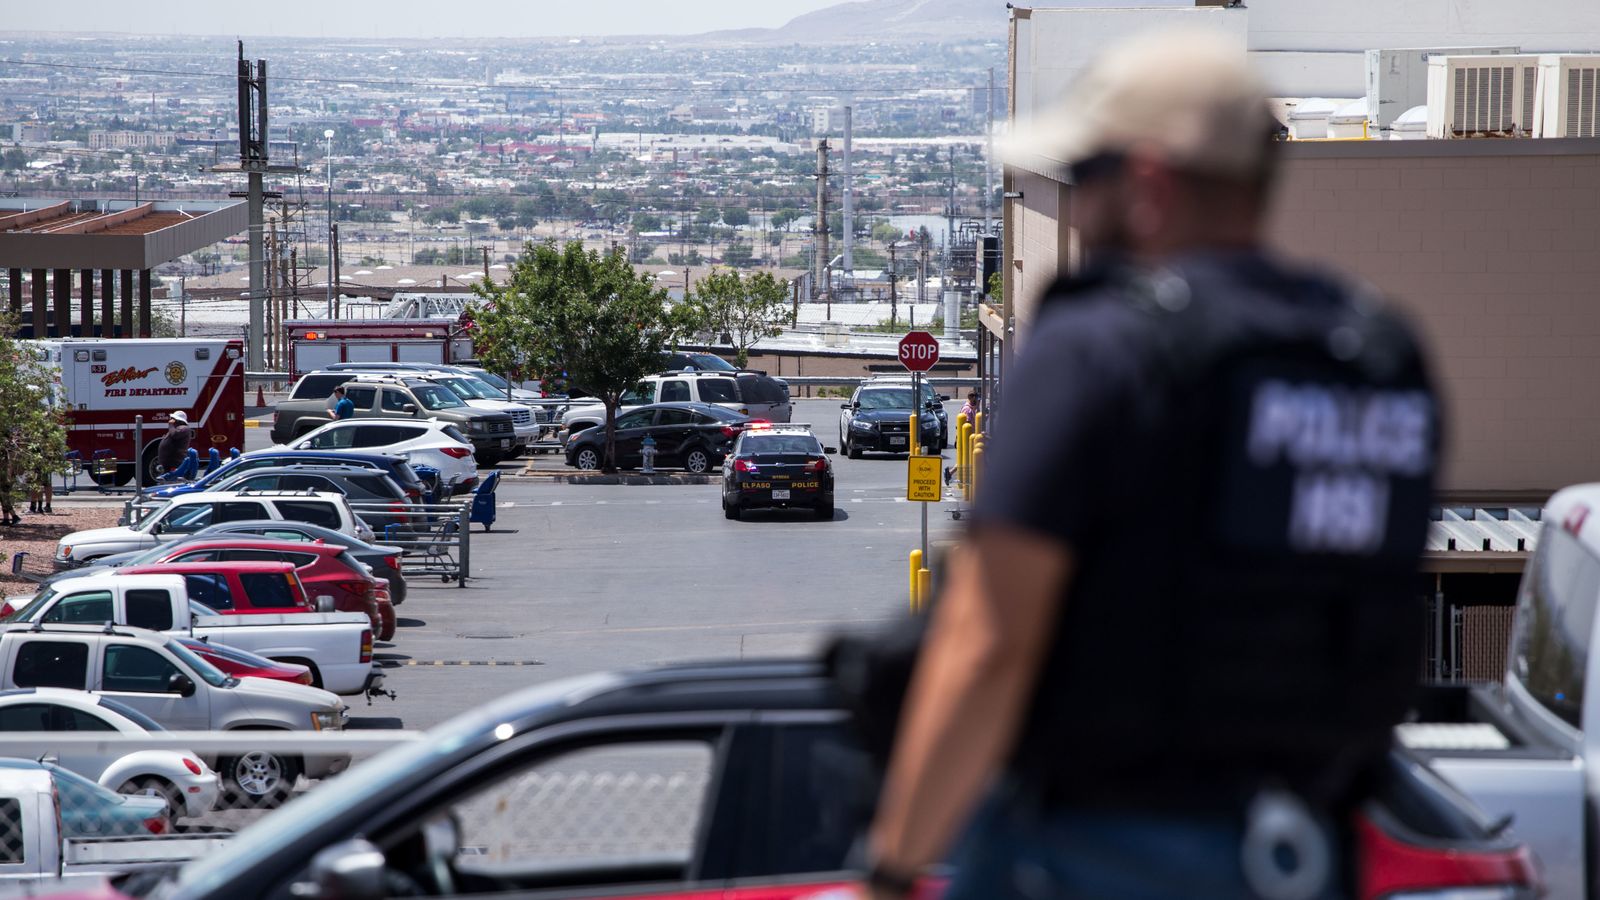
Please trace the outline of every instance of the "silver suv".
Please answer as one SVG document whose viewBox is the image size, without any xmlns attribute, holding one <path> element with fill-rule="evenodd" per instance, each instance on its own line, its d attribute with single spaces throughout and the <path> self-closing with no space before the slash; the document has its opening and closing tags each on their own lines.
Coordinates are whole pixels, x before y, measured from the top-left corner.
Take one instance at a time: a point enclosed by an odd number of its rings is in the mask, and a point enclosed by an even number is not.
<svg viewBox="0 0 1600 900">
<path fill-rule="evenodd" d="M 792 417 L 792 406 L 786 382 L 759 372 L 681 371 L 648 376 L 621 397 L 620 406 L 625 407 L 667 402 L 697 402 L 717 405 L 757 420 L 788 424 Z M 605 417 L 604 408 L 600 403 L 572 408 L 563 416 L 562 425 L 569 435 L 603 424 Z"/>
</svg>

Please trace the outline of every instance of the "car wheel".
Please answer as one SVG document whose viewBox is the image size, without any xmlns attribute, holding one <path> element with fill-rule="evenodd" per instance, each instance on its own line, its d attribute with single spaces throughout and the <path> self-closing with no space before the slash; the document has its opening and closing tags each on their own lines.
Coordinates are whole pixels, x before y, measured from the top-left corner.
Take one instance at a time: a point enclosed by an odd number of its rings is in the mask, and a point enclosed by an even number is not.
<svg viewBox="0 0 1600 900">
<path fill-rule="evenodd" d="M 594 471 L 600 469 L 600 455 L 598 451 L 589 447 L 583 447 L 573 455 L 573 462 L 577 469 L 587 471 Z"/>
<path fill-rule="evenodd" d="M 736 503 L 732 504 L 725 502 L 723 508 L 725 518 L 729 520 L 737 520 L 741 519 L 742 513 L 742 508 Z"/>
<path fill-rule="evenodd" d="M 691 450 L 685 455 L 684 466 L 687 471 L 696 474 L 703 474 L 712 467 L 710 456 L 704 449 L 696 448 Z"/>
<path fill-rule="evenodd" d="M 834 505 L 831 500 L 815 506 L 815 514 L 818 519 L 825 521 L 831 521 L 834 517 Z"/>
<path fill-rule="evenodd" d="M 180 793 L 176 787 L 162 778 L 147 776 L 129 780 L 117 788 L 118 794 L 159 797 L 166 802 L 168 820 L 175 826 L 181 816 L 187 816 L 187 808 Z"/>
<path fill-rule="evenodd" d="M 846 445 L 846 454 L 849 459 L 860 459 L 862 456 L 862 451 L 853 440 L 847 440 Z"/>
<path fill-rule="evenodd" d="M 224 759 L 218 767 L 226 779 L 228 790 L 227 805 L 236 808 L 273 809 L 282 804 L 288 797 L 298 776 L 298 767 L 291 759 L 264 751 L 252 751 L 241 756 Z"/>
</svg>

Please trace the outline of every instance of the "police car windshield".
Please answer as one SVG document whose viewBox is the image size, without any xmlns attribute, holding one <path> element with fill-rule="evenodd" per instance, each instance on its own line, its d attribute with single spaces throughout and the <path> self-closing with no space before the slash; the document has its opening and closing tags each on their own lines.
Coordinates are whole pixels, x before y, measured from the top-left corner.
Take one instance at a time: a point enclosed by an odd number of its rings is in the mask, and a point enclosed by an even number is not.
<svg viewBox="0 0 1600 900">
<path fill-rule="evenodd" d="M 430 410 L 460 408 L 466 405 L 463 401 L 448 389 L 435 385 L 423 385 L 412 388 L 412 393 L 423 407 Z"/>
<path fill-rule="evenodd" d="M 875 388 L 862 391 L 858 397 L 858 403 L 862 409 L 909 409 L 915 406 L 912 389 L 907 388 Z"/>
<path fill-rule="evenodd" d="M 809 435 L 752 435 L 746 437 L 742 450 L 746 454 L 755 456 L 792 454 L 809 455 L 818 455 L 822 452 L 820 445 L 815 438 Z"/>
</svg>

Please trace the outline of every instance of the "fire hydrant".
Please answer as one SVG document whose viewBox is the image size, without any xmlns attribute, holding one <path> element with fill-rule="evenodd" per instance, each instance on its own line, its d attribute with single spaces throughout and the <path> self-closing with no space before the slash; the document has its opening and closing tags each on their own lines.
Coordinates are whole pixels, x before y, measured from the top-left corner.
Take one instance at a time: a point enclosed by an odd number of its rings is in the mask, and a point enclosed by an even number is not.
<svg viewBox="0 0 1600 900">
<path fill-rule="evenodd" d="M 655 439 L 648 435 L 643 438 L 641 444 L 642 466 L 642 474 L 655 474 L 654 463 L 657 452 Z"/>
</svg>

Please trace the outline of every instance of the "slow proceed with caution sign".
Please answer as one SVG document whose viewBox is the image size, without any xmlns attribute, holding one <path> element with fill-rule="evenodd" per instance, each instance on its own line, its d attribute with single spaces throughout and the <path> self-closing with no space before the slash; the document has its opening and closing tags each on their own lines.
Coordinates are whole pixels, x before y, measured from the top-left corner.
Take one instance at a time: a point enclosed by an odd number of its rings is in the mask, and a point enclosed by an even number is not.
<svg viewBox="0 0 1600 900">
<path fill-rule="evenodd" d="M 908 459 L 907 500 L 922 502 L 940 502 L 943 498 L 941 464 L 943 460 L 941 456 L 930 456 L 914 455 Z"/>
</svg>

